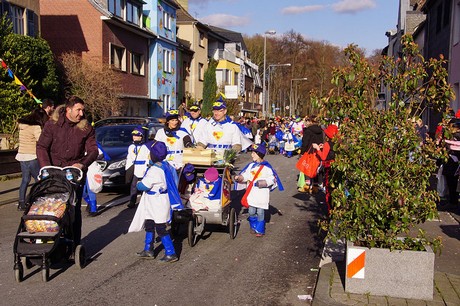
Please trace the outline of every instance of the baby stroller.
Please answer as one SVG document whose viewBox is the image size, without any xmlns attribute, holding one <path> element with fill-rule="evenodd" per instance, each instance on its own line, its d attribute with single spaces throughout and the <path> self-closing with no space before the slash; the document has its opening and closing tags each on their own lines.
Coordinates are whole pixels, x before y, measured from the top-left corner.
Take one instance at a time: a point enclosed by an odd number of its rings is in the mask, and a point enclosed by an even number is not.
<svg viewBox="0 0 460 306">
<path fill-rule="evenodd" d="M 50 265 L 59 262 L 64 259 L 68 260 L 73 255 L 77 266 L 81 269 L 86 264 L 85 251 L 83 245 L 75 245 L 73 229 L 76 199 L 76 185 L 84 175 L 80 169 L 73 167 L 62 168 L 50 166 L 40 169 L 41 179 L 32 186 L 27 199 L 25 211 L 21 219 L 14 242 L 14 270 L 16 282 L 22 282 L 24 274 L 24 268 L 30 268 L 35 265 L 41 266 L 42 280 L 47 282 L 49 278 L 49 271 Z"/>
</svg>

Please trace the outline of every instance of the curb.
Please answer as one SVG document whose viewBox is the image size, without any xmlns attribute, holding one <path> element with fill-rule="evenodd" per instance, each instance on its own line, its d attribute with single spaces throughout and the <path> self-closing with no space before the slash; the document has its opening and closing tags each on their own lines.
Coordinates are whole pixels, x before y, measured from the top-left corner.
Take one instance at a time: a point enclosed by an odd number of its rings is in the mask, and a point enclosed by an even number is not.
<svg viewBox="0 0 460 306">
<path fill-rule="evenodd" d="M 325 305 L 326 306 L 340 306 L 346 304 L 339 303 L 335 300 L 329 295 L 330 289 L 330 284 L 332 276 L 332 269 L 336 266 L 334 262 L 323 265 L 320 269 L 315 290 L 313 297 L 312 305 L 319 306 Z"/>
</svg>

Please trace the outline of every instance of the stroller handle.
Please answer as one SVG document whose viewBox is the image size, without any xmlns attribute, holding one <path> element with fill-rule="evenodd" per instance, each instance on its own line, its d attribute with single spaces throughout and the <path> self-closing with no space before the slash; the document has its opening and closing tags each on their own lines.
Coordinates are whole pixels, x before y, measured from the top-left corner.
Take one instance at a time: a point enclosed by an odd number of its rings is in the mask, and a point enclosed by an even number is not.
<svg viewBox="0 0 460 306">
<path fill-rule="evenodd" d="M 40 180 L 45 178 L 47 177 L 43 177 L 43 170 L 52 169 L 61 170 L 59 171 L 64 171 L 67 169 L 71 169 L 77 172 L 78 174 L 78 176 L 75 181 L 78 182 L 83 178 L 83 171 L 80 169 L 76 167 L 72 166 L 63 167 L 63 168 L 55 166 L 45 166 L 41 168 L 39 172 L 39 178 Z"/>
</svg>

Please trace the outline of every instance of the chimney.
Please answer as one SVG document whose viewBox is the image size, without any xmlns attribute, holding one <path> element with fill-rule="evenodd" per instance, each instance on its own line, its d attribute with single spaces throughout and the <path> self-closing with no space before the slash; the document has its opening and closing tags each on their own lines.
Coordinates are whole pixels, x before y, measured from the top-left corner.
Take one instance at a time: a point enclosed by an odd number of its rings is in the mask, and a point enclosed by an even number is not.
<svg viewBox="0 0 460 306">
<path fill-rule="evenodd" d="M 177 1 L 188 13 L 188 0 L 177 0 Z"/>
</svg>

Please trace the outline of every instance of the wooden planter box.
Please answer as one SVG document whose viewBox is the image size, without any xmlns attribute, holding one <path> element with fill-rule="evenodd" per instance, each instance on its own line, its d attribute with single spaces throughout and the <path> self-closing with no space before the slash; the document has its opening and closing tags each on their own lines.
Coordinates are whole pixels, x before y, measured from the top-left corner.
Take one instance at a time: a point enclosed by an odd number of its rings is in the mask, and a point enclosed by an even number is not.
<svg viewBox="0 0 460 306">
<path fill-rule="evenodd" d="M 434 263 L 435 255 L 430 247 L 426 247 L 426 251 L 391 251 L 388 249 L 359 247 L 355 246 L 351 242 L 347 242 L 346 260 L 345 291 L 349 293 L 364 294 L 401 298 L 431 300 L 433 299 L 433 293 Z"/>
</svg>

